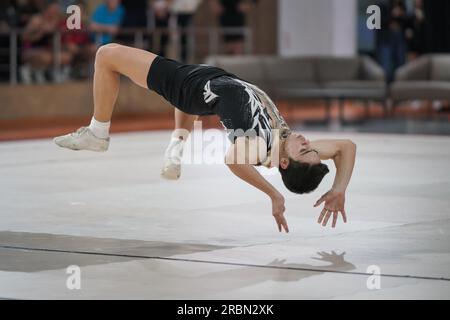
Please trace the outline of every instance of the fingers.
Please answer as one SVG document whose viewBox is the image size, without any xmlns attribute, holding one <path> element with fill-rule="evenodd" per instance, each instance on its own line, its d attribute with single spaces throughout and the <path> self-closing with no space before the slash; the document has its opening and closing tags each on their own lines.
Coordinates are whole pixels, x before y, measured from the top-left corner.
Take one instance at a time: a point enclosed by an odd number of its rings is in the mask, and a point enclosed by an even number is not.
<svg viewBox="0 0 450 320">
<path fill-rule="evenodd" d="M 284 225 L 283 223 L 284 230 L 287 232 L 285 233 L 289 233 L 289 228 L 287 224 L 287 222 L 284 218 Z"/>
<path fill-rule="evenodd" d="M 332 228 L 335 228 L 338 216 L 338 212 L 336 211 L 332 213 L 334 214 L 333 215 Z"/>
<path fill-rule="evenodd" d="M 322 223 L 322 226 L 326 226 L 327 223 L 330 217 L 332 212 L 328 210 L 326 210 L 326 213 L 324 219 Z"/>
<path fill-rule="evenodd" d="M 343 219 L 344 223 L 347 223 L 347 219 L 345 211 L 345 209 L 342 209 L 341 212 Z"/>
<path fill-rule="evenodd" d="M 289 230 L 286 219 L 284 217 L 280 217 L 280 223 L 282 227 L 285 231 L 287 233 L 289 233 Z M 281 233 L 281 230 L 280 231 Z"/>
<path fill-rule="evenodd" d="M 321 224 L 325 215 L 327 211 L 325 208 L 321 211 L 321 212 L 320 214 L 317 222 L 320 224 Z"/>
<path fill-rule="evenodd" d="M 314 206 L 315 207 L 319 206 L 321 203 L 325 201 L 325 196 L 323 196 L 318 200 L 317 200 Z"/>
<path fill-rule="evenodd" d="M 321 212 L 318 218 L 317 222 L 323 226 L 326 226 L 332 214 L 333 217 L 332 222 L 332 228 L 335 228 L 338 220 L 339 212 L 342 214 L 343 220 L 346 224 L 347 220 L 346 214 L 344 209 L 340 210 L 333 210 L 325 208 L 321 211 Z"/>
<path fill-rule="evenodd" d="M 282 232 L 283 228 L 286 233 L 289 233 L 289 228 L 286 219 L 282 216 L 274 216 L 274 217 L 276 220 L 278 227 L 278 231 L 281 232 Z"/>
</svg>

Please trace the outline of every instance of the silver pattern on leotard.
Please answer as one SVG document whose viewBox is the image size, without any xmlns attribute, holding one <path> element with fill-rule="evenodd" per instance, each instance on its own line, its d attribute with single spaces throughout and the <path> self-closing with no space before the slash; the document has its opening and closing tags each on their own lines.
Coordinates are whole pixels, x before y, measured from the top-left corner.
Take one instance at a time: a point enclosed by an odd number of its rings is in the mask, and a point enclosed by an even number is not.
<svg viewBox="0 0 450 320">
<path fill-rule="evenodd" d="M 247 82 L 237 79 L 234 80 L 244 86 L 245 90 L 249 97 L 249 101 L 248 102 L 251 108 L 251 111 L 253 122 L 250 129 L 255 130 L 259 135 L 262 138 L 266 141 L 267 145 L 267 150 L 270 150 L 273 142 L 272 128 L 270 119 L 269 115 L 264 107 L 262 102 L 260 98 L 255 91 Z"/>
<path fill-rule="evenodd" d="M 204 91 L 203 94 L 205 103 L 209 104 L 211 102 L 216 98 L 218 97 L 218 95 L 211 91 L 210 85 L 210 81 L 208 81 L 204 87 Z"/>
<path fill-rule="evenodd" d="M 260 137 L 266 141 L 267 149 L 268 153 L 265 165 L 269 164 L 270 153 L 275 137 L 274 136 L 274 131 L 280 135 L 275 138 L 277 138 L 285 139 L 291 131 L 286 122 L 280 114 L 273 101 L 269 98 L 267 94 L 256 86 L 247 82 L 237 79 L 233 79 L 243 86 L 245 91 L 248 95 L 249 99 L 248 103 L 250 106 L 251 116 L 253 120 L 250 130 L 256 131 Z M 209 103 L 219 97 L 218 95 L 211 91 L 210 82 L 209 80 L 205 85 L 203 94 L 205 103 Z M 227 129 L 223 123 L 221 122 L 225 129 Z"/>
</svg>

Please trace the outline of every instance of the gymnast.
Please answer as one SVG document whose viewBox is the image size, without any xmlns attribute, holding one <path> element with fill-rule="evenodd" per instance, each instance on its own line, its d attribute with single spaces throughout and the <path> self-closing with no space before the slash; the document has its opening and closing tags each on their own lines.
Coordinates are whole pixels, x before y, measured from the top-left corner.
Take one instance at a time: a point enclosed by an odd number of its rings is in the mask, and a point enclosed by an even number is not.
<svg viewBox="0 0 450 320">
<path fill-rule="evenodd" d="M 227 131 L 231 143 L 225 157 L 225 163 L 233 174 L 266 194 L 271 200 L 272 210 L 279 232 L 290 232 L 285 215 L 285 200 L 282 194 L 259 173 L 255 166 L 275 167 L 279 169 L 283 183 L 289 191 L 300 194 L 308 193 L 315 190 L 329 170 L 321 160 L 333 159 L 336 169 L 336 174 L 332 188 L 317 200 L 314 207 L 324 204 L 317 222 L 325 227 L 332 216 L 332 228 L 336 225 L 340 213 L 345 224 L 347 220 L 344 206 L 346 189 L 351 178 L 356 154 L 356 145 L 347 139 L 310 141 L 301 134 L 290 129 L 267 94 L 256 86 L 220 68 L 201 64 L 185 64 L 142 50 L 117 44 L 108 44 L 99 48 L 96 55 L 93 89 L 94 99 L 94 112 L 89 126 L 80 128 L 75 132 L 55 138 L 54 142 L 61 147 L 77 150 L 106 151 L 109 146 L 109 130 L 114 106 L 119 92 L 120 76 L 124 75 L 141 87 L 155 91 L 175 107 L 175 129 L 172 133 L 170 142 L 165 152 L 161 175 L 165 178 L 175 180 L 179 178 L 181 173 L 181 160 L 184 144 L 198 116 L 216 114 Z"/>
</svg>

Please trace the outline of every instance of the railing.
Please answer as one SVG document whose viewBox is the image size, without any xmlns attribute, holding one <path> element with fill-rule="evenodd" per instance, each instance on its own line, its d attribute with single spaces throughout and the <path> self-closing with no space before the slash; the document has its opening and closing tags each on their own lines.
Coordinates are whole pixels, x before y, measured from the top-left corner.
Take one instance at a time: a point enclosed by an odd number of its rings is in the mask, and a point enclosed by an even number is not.
<svg viewBox="0 0 450 320">
<path fill-rule="evenodd" d="M 187 42 L 187 62 L 194 62 L 197 52 L 198 43 L 197 39 L 203 36 L 208 40 L 206 55 L 215 55 L 220 53 L 221 37 L 227 35 L 238 35 L 243 36 L 244 42 L 244 54 L 251 54 L 253 41 L 251 29 L 246 27 L 242 28 L 218 28 L 193 27 L 184 29 L 175 29 L 169 28 L 161 29 L 129 28 L 121 28 L 115 37 L 126 36 L 132 36 L 133 42 L 126 44 L 139 48 L 156 52 L 159 52 L 160 46 L 160 41 L 163 35 L 168 36 L 170 45 L 175 46 L 175 59 L 180 59 L 182 48 L 180 44 L 180 40 L 182 36 L 186 36 Z M 8 52 L 9 58 L 9 81 L 12 86 L 18 83 L 18 59 L 21 48 L 20 37 L 24 32 L 24 30 L 16 29 L 0 29 L 0 36 L 9 36 L 9 48 Z M 52 47 L 54 59 L 53 58 L 53 74 L 60 74 L 61 67 L 62 35 L 73 31 L 68 30 L 66 31 L 58 31 L 53 34 Z M 87 31 L 82 31 L 90 34 L 94 34 L 95 43 L 99 45 L 101 34 L 97 34 Z M 57 77 L 53 82 L 58 82 Z M 151 46 L 147 43 L 151 40 Z"/>
</svg>

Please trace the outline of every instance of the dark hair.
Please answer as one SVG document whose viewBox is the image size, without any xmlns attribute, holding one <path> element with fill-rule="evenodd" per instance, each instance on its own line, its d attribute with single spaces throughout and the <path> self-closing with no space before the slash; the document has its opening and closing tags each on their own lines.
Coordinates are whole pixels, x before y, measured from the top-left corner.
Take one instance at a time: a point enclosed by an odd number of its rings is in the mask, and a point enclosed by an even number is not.
<svg viewBox="0 0 450 320">
<path fill-rule="evenodd" d="M 328 166 L 322 163 L 316 164 L 302 163 L 289 158 L 289 163 L 288 167 L 284 170 L 280 165 L 279 169 L 284 184 L 288 190 L 294 193 L 302 194 L 311 192 L 315 190 L 322 180 L 325 175 L 329 172 Z"/>
</svg>

